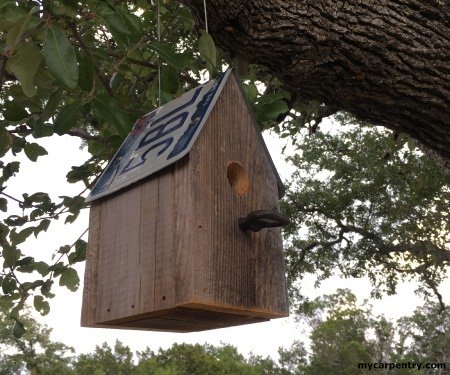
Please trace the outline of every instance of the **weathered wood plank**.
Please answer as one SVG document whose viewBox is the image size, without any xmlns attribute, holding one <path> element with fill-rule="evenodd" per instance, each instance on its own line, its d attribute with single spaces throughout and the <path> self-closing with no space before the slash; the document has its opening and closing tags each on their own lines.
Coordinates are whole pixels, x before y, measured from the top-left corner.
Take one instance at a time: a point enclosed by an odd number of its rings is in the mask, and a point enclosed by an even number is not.
<svg viewBox="0 0 450 375">
<path fill-rule="evenodd" d="M 174 198 L 174 166 L 172 165 L 166 169 L 165 173 L 158 174 L 158 184 L 157 207 L 155 241 L 156 239 L 155 257 L 154 309 L 157 310 L 173 307 L 176 303 L 175 298 L 175 260 L 174 241 L 175 233 Z"/>
<path fill-rule="evenodd" d="M 81 326 L 86 327 L 93 326 L 96 322 L 97 298 L 98 274 L 98 264 L 100 249 L 101 208 L 101 204 L 95 202 L 91 204 L 90 211 L 89 225 L 88 244 L 88 248 L 86 258 L 86 265 L 84 277 L 84 283 L 81 318 Z"/>
<path fill-rule="evenodd" d="M 101 250 L 99 259 L 98 276 L 98 305 L 97 316 L 98 322 L 103 322 L 120 317 L 132 315 L 138 301 L 139 285 L 139 249 L 140 219 L 140 189 L 129 189 L 109 198 L 103 203 L 101 216 L 102 226 L 100 238 Z"/>
<path fill-rule="evenodd" d="M 192 195 L 192 188 L 189 182 L 189 169 L 190 159 L 189 156 L 174 164 L 174 227 L 173 244 L 175 256 L 174 274 L 175 290 L 175 304 L 180 305 L 191 301 L 193 297 L 193 259 L 192 248 L 190 245 L 190 240 L 193 236 L 192 229 L 194 224 L 192 219 L 194 202 Z"/>
<path fill-rule="evenodd" d="M 156 271 L 155 267 L 156 249 L 156 237 L 158 202 L 157 198 L 159 189 L 158 179 L 150 179 L 138 187 L 141 189 L 140 204 L 140 231 L 139 254 L 139 308 L 135 310 L 137 314 L 154 310 L 155 286 L 155 277 Z"/>
</svg>

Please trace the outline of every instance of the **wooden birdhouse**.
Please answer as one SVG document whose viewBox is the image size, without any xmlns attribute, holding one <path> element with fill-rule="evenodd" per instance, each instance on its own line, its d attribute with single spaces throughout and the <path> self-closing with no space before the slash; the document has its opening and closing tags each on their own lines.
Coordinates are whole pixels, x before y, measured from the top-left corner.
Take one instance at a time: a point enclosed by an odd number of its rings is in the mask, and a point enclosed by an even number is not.
<svg viewBox="0 0 450 375">
<path fill-rule="evenodd" d="M 190 332 L 264 321 L 289 315 L 280 225 L 287 223 L 279 213 L 279 200 L 284 190 L 236 77 L 230 70 L 218 78 L 205 84 L 152 112 L 137 122 L 132 131 L 105 170 L 88 198 L 91 203 L 88 252 L 86 264 L 81 322 L 82 326 Z"/>
</svg>

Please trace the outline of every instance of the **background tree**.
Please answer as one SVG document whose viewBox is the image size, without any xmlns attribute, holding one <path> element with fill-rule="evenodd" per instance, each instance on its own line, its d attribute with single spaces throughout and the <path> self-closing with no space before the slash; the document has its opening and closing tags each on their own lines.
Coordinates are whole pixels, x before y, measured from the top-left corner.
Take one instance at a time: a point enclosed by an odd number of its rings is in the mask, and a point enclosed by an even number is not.
<svg viewBox="0 0 450 375">
<path fill-rule="evenodd" d="M 278 352 L 279 356 L 278 360 L 280 367 L 280 374 L 283 375 L 291 374 L 296 375 L 303 375 L 308 374 L 309 365 L 308 362 L 308 353 L 304 343 L 299 340 L 293 342 L 290 348 L 279 348 Z"/>
<path fill-rule="evenodd" d="M 433 303 L 417 308 L 412 316 L 401 318 L 398 323 L 401 347 L 404 351 L 406 358 L 416 361 L 443 363 L 450 364 L 450 311 L 448 307 L 442 312 L 437 304 Z M 439 374 L 445 374 L 445 370 L 441 370 Z M 431 369 L 428 373 L 433 373 Z"/>
<path fill-rule="evenodd" d="M 304 130 L 298 134 L 295 140 L 295 150 L 289 159 L 295 168 L 285 202 L 284 208 L 293 221 L 293 225 L 287 230 L 288 240 L 287 260 L 292 293 L 300 297 L 300 279 L 308 273 L 316 274 L 319 282 L 333 274 L 337 268 L 344 277 L 369 277 L 374 288 L 372 293 L 376 298 L 385 293 L 394 294 L 399 280 L 419 280 L 419 290 L 426 295 L 433 294 L 444 305 L 443 298 L 438 288 L 450 263 L 450 224 L 446 207 L 450 204 L 449 178 L 406 138 L 381 128 L 367 127 L 341 116 L 333 127 L 316 130 L 313 135 Z"/>
<path fill-rule="evenodd" d="M 102 346 L 96 346 L 94 353 L 84 354 L 79 355 L 73 363 L 73 373 L 79 375 L 91 375 L 114 374 L 132 374 L 134 370 L 135 366 L 133 362 L 133 354 L 128 346 L 124 346 L 118 339 L 112 349 L 107 343 L 103 343 Z"/>
<path fill-rule="evenodd" d="M 33 375 L 48 375 L 59 374 L 63 375 L 71 373 L 69 367 L 74 349 L 60 342 L 53 341 L 50 336 L 51 329 L 39 323 L 28 314 L 22 317 L 23 324 L 9 318 L 0 311 L 0 374 L 5 375 L 20 374 L 26 372 Z M 10 334 L 12 330 L 16 331 L 21 330 L 20 339 Z M 22 326 L 26 326 L 26 330 Z"/>
<path fill-rule="evenodd" d="M 73 355 L 73 350 L 61 343 L 52 341 L 50 337 L 51 330 L 27 316 L 25 321 L 27 330 L 20 339 L 9 334 L 12 322 L 8 319 L 2 319 L 0 325 L 0 374 L 11 375 L 20 373 L 29 374 L 92 374 L 139 375 L 143 374 L 166 375 L 184 375 L 207 374 L 230 375 L 308 375 L 334 374 L 339 375 L 359 374 L 365 371 L 358 368 L 358 363 L 415 363 L 424 365 L 428 363 L 440 364 L 440 368 L 425 370 L 421 372 L 432 374 L 447 374 L 449 369 L 450 308 L 441 309 L 438 302 L 427 301 L 410 316 L 403 317 L 396 322 L 389 321 L 383 316 L 375 316 L 366 300 L 361 302 L 348 290 L 339 290 L 333 294 L 320 297 L 311 302 L 309 312 L 298 317 L 310 327 L 290 348 L 280 348 L 278 360 L 253 354 L 246 357 L 239 353 L 235 347 L 224 344 L 218 346 L 208 345 L 175 344 L 170 348 L 153 351 L 149 347 L 133 356 L 132 350 L 117 340 L 113 348 L 106 343 L 96 347 L 93 353 Z M 417 369 L 399 369 L 397 373 L 408 375 L 417 374 Z M 376 370 L 381 374 L 389 374 L 393 371 L 384 368 Z"/>
<path fill-rule="evenodd" d="M 412 316 L 404 317 L 393 323 L 382 316 L 375 316 L 366 300 L 362 303 L 357 301 L 355 295 L 348 290 L 339 289 L 336 293 L 317 298 L 311 304 L 310 315 L 301 317 L 306 320 L 311 329 L 310 339 L 311 343 L 310 351 L 306 357 L 307 366 L 303 360 L 305 348 L 297 343 L 287 350 L 281 348 L 281 365 L 294 374 L 310 374 L 314 375 L 329 374 L 345 375 L 350 374 L 360 374 L 366 371 L 358 368 L 358 363 L 414 363 L 424 365 L 428 363 L 440 364 L 440 369 L 429 369 L 429 373 L 446 373 L 450 365 L 448 357 L 450 323 L 449 318 L 450 310 L 447 306 L 442 312 L 438 303 L 427 301 L 425 305 L 416 309 Z M 416 374 L 417 368 L 395 370 L 402 374 Z M 393 372 L 387 368 L 382 368 L 376 371 L 385 375 Z M 282 358 L 290 358 L 287 362 Z M 300 363 L 296 363 L 299 359 L 303 359 Z"/>
<path fill-rule="evenodd" d="M 272 359 L 253 356 L 247 359 L 237 351 L 235 347 L 228 345 L 222 345 L 217 347 L 207 344 L 201 345 L 179 344 L 175 344 L 167 350 L 160 349 L 157 354 L 149 350 L 144 352 L 138 353 L 139 362 L 136 368 L 136 374 L 191 374 L 195 375 L 206 374 L 213 374 L 226 375 L 230 374 L 251 375 L 276 374 L 278 370 L 278 366 Z"/>
</svg>

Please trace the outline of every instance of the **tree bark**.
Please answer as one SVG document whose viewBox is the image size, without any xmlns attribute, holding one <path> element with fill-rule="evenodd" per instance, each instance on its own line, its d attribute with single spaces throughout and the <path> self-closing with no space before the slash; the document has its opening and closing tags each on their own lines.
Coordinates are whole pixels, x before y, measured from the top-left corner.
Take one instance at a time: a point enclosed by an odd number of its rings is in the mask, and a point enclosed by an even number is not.
<svg viewBox="0 0 450 375">
<path fill-rule="evenodd" d="M 306 98 L 318 100 L 354 114 L 358 118 L 408 134 L 432 151 L 434 157 L 441 160 L 441 166 L 450 172 L 450 0 L 382 0 L 372 1 L 350 0 L 207 0 L 207 7 L 209 32 L 219 46 L 235 55 L 242 56 L 250 61 L 267 67 L 292 91 Z M 192 9 L 204 28 L 203 0 L 181 0 Z"/>
</svg>

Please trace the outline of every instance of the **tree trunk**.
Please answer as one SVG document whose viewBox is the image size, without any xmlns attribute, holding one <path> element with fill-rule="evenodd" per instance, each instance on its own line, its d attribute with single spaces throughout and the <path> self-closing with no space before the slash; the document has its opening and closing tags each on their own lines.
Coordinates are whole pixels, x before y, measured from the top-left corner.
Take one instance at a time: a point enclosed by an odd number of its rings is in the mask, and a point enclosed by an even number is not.
<svg viewBox="0 0 450 375">
<path fill-rule="evenodd" d="M 291 90 L 306 98 L 315 99 L 353 113 L 358 118 L 408 134 L 416 139 L 436 157 L 441 159 L 443 168 L 450 171 L 450 7 L 449 0 L 384 0 L 372 1 L 350 0 L 207 0 L 207 7 L 209 32 L 221 48 L 268 68 Z M 200 23 L 204 23 L 203 0 L 182 0 L 194 11 Z"/>
</svg>

